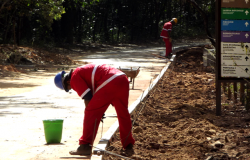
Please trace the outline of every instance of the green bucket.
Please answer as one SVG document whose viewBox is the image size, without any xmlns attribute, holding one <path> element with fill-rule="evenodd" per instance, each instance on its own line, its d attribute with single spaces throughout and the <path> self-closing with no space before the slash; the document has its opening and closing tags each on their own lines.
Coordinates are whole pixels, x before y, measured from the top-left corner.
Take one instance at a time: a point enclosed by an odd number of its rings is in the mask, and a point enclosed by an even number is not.
<svg viewBox="0 0 250 160">
<path fill-rule="evenodd" d="M 49 119 L 47 120 L 43 120 L 44 129 L 45 137 L 47 144 L 55 143 L 59 143 L 61 142 L 63 126 L 63 120 L 61 119 Z"/>
</svg>

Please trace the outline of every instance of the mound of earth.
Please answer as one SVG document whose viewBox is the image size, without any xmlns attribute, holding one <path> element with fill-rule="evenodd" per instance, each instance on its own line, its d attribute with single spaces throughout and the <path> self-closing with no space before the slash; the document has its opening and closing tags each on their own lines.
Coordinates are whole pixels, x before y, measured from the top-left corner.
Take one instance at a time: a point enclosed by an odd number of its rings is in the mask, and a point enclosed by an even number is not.
<svg viewBox="0 0 250 160">
<path fill-rule="evenodd" d="M 68 65 L 84 64 L 86 63 L 75 61 L 68 56 L 71 52 L 67 54 L 65 52 L 61 51 L 58 49 L 54 51 L 49 51 L 44 49 L 38 48 L 34 48 L 17 46 L 13 45 L 1 44 L 0 47 L 0 73 L 1 77 L 11 77 L 16 76 L 20 73 L 27 73 L 30 71 L 36 71 L 39 66 L 46 67 L 56 65 L 63 65 L 67 66 Z"/>
<path fill-rule="evenodd" d="M 6 45 L 2 44 L 1 46 L 0 44 L 0 55 L 2 63 L 5 62 L 5 63 L 18 64 L 30 64 L 28 65 L 35 64 L 44 64 L 65 65 L 71 65 L 76 64 L 74 61 L 61 51 L 58 50 L 53 52 L 54 51 L 49 51 L 42 49 L 37 49 L 26 47 L 22 47 L 10 45 Z"/>
<path fill-rule="evenodd" d="M 126 157 L 137 160 L 175 160 L 181 160 L 185 159 L 192 160 L 204 159 L 209 160 L 250 159 L 250 128 L 250 114 L 241 103 L 233 103 L 233 100 L 228 99 L 226 94 L 222 94 L 222 116 L 216 116 L 216 101 L 215 74 L 212 72 L 207 72 L 203 70 L 202 48 L 195 48 L 182 53 L 177 53 L 177 64 L 171 66 L 159 82 L 150 93 L 148 97 L 141 103 L 136 112 L 132 117 L 133 125 L 132 133 L 136 141 L 133 152 L 129 152 L 122 149 L 118 131 L 114 136 L 114 141 L 110 143 L 107 151 Z M 107 153 L 103 159 L 123 159 Z"/>
</svg>

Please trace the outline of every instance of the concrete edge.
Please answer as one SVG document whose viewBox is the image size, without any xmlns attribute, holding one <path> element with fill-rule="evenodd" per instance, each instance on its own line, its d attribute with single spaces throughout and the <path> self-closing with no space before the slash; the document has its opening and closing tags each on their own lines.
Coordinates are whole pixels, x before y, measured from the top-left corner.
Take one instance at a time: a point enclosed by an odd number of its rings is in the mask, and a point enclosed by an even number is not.
<svg viewBox="0 0 250 160">
<path fill-rule="evenodd" d="M 183 50 L 187 49 L 191 47 L 195 47 L 202 46 L 209 44 L 210 43 L 203 43 L 205 44 L 187 45 L 179 47 L 175 47 L 173 56 L 170 58 L 170 62 L 167 62 L 166 66 L 162 69 L 160 73 L 157 77 L 150 85 L 140 96 L 136 101 L 129 106 L 129 113 L 131 114 L 135 111 L 137 107 L 144 99 L 148 94 L 155 86 L 162 77 L 167 70 L 171 64 L 171 63 L 175 64 L 176 59 L 176 55 L 175 53 L 180 51 Z M 109 129 L 103 136 L 97 145 L 96 147 L 95 145 L 91 158 L 91 160 L 103 160 L 103 155 L 105 155 L 105 150 L 110 143 L 113 139 L 113 136 L 118 129 L 119 127 L 118 119 Z"/>
</svg>

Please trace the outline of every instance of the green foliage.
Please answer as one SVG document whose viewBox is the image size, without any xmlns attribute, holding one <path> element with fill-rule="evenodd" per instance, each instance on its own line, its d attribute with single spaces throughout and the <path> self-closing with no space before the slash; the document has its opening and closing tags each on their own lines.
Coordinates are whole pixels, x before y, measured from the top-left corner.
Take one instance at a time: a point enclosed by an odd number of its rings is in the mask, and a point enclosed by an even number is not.
<svg viewBox="0 0 250 160">
<path fill-rule="evenodd" d="M 62 17 L 60 16 L 65 13 L 65 9 L 63 8 L 62 4 L 64 0 L 5 0 L 3 4 L 0 1 L 0 6 L 2 6 L 2 9 L 0 11 L 1 14 L 0 19 L 0 25 L 2 24 L 1 28 L 3 28 L 8 32 L 4 33 L 0 33 L 0 35 L 5 42 L 9 42 L 10 38 L 7 37 L 13 37 L 10 39 L 14 40 L 14 44 L 16 40 L 16 35 L 21 28 L 25 26 L 25 27 L 29 27 L 31 29 L 29 32 L 40 29 L 42 35 L 43 34 L 47 32 L 46 30 L 51 28 L 51 26 L 53 22 L 53 20 L 58 20 Z M 30 25 L 25 24 L 21 24 L 23 19 L 27 19 L 27 21 Z M 11 29 L 15 26 L 15 30 Z"/>
<path fill-rule="evenodd" d="M 53 41 L 56 43 L 79 43 L 86 41 L 111 43 L 126 42 L 132 43 L 143 42 L 156 41 L 160 39 L 160 33 L 164 23 L 170 20 L 174 17 L 178 18 L 178 24 L 173 27 L 172 35 L 174 39 L 185 37 L 193 37 L 207 34 L 204 29 L 204 21 L 202 15 L 186 0 L 169 0 L 165 1 L 139 0 L 55 0 L 3 0 L 0 3 L 0 27 L 6 31 L 0 31 L 0 42 L 15 42 L 14 35 L 20 32 L 20 35 L 16 35 L 22 41 L 26 40 L 29 42 L 39 43 L 43 42 L 47 43 Z M 215 10 L 215 2 L 210 0 L 196 0 L 196 2 L 203 11 L 207 14 L 208 18 L 209 30 L 214 34 Z M 13 32 L 13 26 L 15 29 Z"/>
<path fill-rule="evenodd" d="M 62 5 L 62 4 L 64 0 L 35 0 L 37 1 L 31 0 L 13 0 L 11 1 L 5 5 L 6 7 L 4 8 L 5 14 L 7 14 L 16 11 L 15 16 L 22 17 L 27 17 L 31 19 L 34 17 L 34 16 L 38 18 L 35 20 L 41 21 L 42 18 L 44 20 L 41 22 L 46 22 L 46 25 L 49 26 L 52 24 L 53 20 L 53 19 L 57 20 L 61 18 L 61 15 L 65 13 L 65 11 Z"/>
</svg>

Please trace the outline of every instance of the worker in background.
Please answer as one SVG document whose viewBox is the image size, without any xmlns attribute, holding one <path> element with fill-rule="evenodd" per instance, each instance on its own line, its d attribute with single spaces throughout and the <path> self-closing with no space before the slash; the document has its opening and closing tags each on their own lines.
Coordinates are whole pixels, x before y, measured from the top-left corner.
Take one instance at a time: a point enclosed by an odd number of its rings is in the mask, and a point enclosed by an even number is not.
<svg viewBox="0 0 250 160">
<path fill-rule="evenodd" d="M 170 36 L 170 34 L 172 30 L 172 25 L 176 25 L 177 24 L 177 20 L 178 19 L 174 18 L 170 21 L 165 23 L 162 30 L 160 37 L 162 37 L 164 42 L 165 42 L 166 50 L 165 57 L 170 58 L 171 58 L 172 52 L 172 40 Z"/>
<path fill-rule="evenodd" d="M 92 151 L 92 146 L 97 133 L 98 127 L 101 120 L 105 112 L 110 104 L 114 106 L 116 111 L 119 123 L 119 127 L 120 135 L 121 142 L 125 151 L 133 149 L 133 146 L 135 142 L 134 138 L 132 137 L 131 128 L 132 127 L 131 118 L 128 109 L 129 87 L 129 82 L 127 76 L 121 71 L 113 67 L 104 64 L 100 65 L 90 64 L 78 67 L 74 70 L 72 69 L 68 74 L 64 71 L 60 72 L 55 76 L 54 81 L 56 86 L 61 89 L 67 92 L 71 89 L 75 90 L 80 97 L 84 99 L 85 105 L 85 114 L 83 124 L 83 133 L 79 141 L 79 147 L 74 151 L 70 151 L 70 155 L 90 155 Z"/>
</svg>

